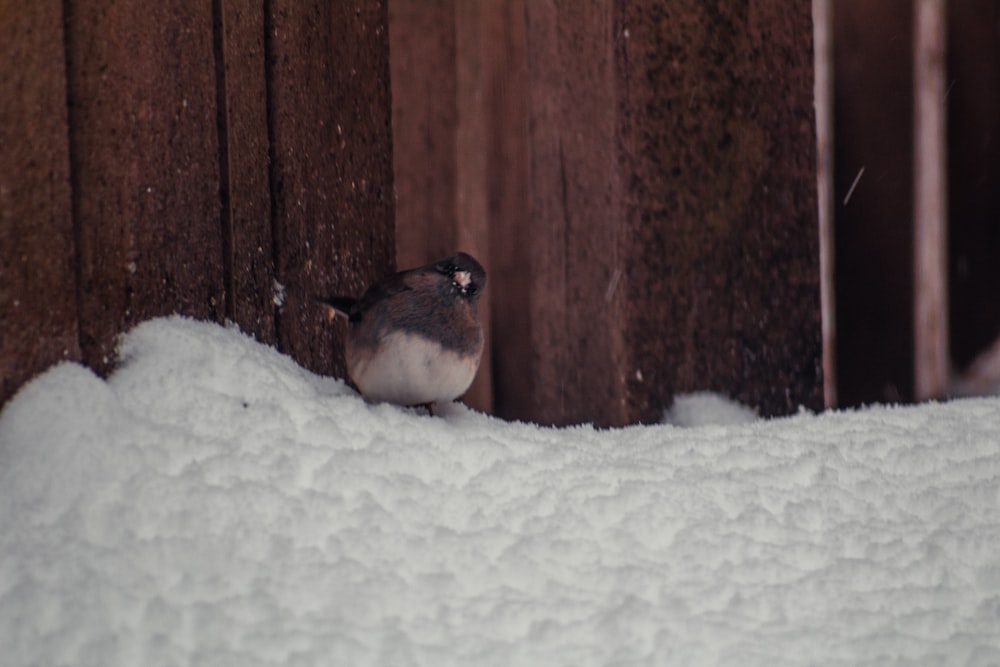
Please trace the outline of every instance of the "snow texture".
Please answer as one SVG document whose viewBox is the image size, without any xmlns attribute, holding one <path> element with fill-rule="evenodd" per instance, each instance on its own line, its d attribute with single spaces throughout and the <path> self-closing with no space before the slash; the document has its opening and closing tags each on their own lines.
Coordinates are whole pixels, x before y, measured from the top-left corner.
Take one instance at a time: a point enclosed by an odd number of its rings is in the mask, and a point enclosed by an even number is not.
<svg viewBox="0 0 1000 667">
<path fill-rule="evenodd" d="M 443 417 L 363 401 L 340 381 L 315 375 L 232 329 L 171 317 L 145 323 L 123 338 L 123 365 L 105 382 L 78 365 L 61 364 L 32 381 L 0 412 L 0 661 L 5 666 L 49 665 L 789 665 L 1000 665 L 1000 399 L 981 399 L 688 428 L 666 425 L 599 431 L 589 427 L 554 429 L 501 421 L 453 405 Z"/>
<path fill-rule="evenodd" d="M 677 396 L 670 409 L 666 411 L 663 422 L 669 424 L 685 427 L 719 425 L 719 426 L 745 424 L 757 419 L 756 412 L 740 404 L 710 392 L 699 392 L 692 394 Z"/>
</svg>

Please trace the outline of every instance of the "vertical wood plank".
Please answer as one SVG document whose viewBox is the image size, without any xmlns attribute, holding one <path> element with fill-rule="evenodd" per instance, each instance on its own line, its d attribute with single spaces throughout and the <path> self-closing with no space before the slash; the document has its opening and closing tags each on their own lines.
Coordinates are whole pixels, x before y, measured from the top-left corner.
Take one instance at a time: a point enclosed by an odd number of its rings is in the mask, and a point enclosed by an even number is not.
<svg viewBox="0 0 1000 667">
<path fill-rule="evenodd" d="M 947 278 L 947 207 L 945 159 L 945 0 L 916 0 L 913 72 L 915 89 L 914 100 L 914 237 L 914 272 L 915 399 L 920 400 L 944 397 L 949 380 Z"/>
<path fill-rule="evenodd" d="M 531 208 L 528 115 L 528 88 L 525 8 L 523 0 L 492 0 L 484 4 L 484 24 L 490 26 L 483 36 L 484 88 L 483 116 L 486 127 L 487 176 L 491 286 L 491 311 L 494 407 L 496 414 L 509 419 L 531 419 L 540 413 L 536 378 L 537 356 L 532 344 L 530 302 L 533 279 L 530 259 L 534 225 L 530 215 Z"/>
<path fill-rule="evenodd" d="M 948 71 L 945 96 L 947 104 L 949 262 L 949 299 L 951 356 L 956 368 L 964 372 L 978 355 L 992 345 L 1000 335 L 1000 300 L 996 297 L 1000 281 L 1000 155 L 1000 3 L 975 0 L 949 0 L 947 50 Z M 972 370 L 976 382 L 968 390 L 981 392 L 994 390 L 1000 384 L 997 363 L 991 372 L 983 372 L 982 363 Z"/>
<path fill-rule="evenodd" d="M 912 400 L 913 393 L 913 256 L 912 249 L 913 191 L 913 80 L 912 76 L 913 10 L 912 0 L 837 0 L 834 4 L 835 183 L 836 249 L 838 385 L 841 405 L 856 405 L 867 402 Z"/>
<path fill-rule="evenodd" d="M 728 1 L 709 3 L 693 1 L 622 3 L 619 47 L 623 156 L 628 245 L 622 255 L 629 260 L 622 285 L 632 300 L 625 312 L 629 414 L 632 419 L 657 419 L 675 392 L 708 389 L 726 393 L 768 415 L 793 413 L 800 405 L 822 409 L 821 335 L 811 3 L 804 0 L 784 4 Z"/>
<path fill-rule="evenodd" d="M 385 0 L 356 3 L 286 0 L 271 0 L 265 6 L 273 229 L 277 278 L 285 293 L 277 318 L 279 347 L 310 369 L 343 376 L 343 328 L 329 325 L 314 298 L 332 293 L 359 295 L 370 282 L 393 271 L 395 251 L 393 229 L 391 119 L 387 17 Z"/>
<path fill-rule="evenodd" d="M 152 316 L 176 312 L 205 319 L 221 320 L 224 310 L 216 95 L 211 5 L 191 0 L 176 0 L 140 5 L 102 0 L 67 0 L 67 19 L 70 140 L 75 222 L 79 231 L 81 344 L 86 362 L 99 370 L 107 370 L 113 361 L 117 334 Z"/>
<path fill-rule="evenodd" d="M 833 0 L 812 0 L 815 74 L 814 96 L 815 100 L 817 135 L 817 188 L 820 255 L 820 272 L 823 348 L 823 386 L 825 407 L 834 408 L 838 404 L 836 373 L 836 316 L 834 202 L 833 109 Z"/>
<path fill-rule="evenodd" d="M 551 0 L 526 2 L 529 141 L 532 236 L 528 252 L 532 281 L 526 302 L 530 312 L 534 411 L 530 418 L 547 423 L 562 424 L 592 421 L 601 425 L 627 423 L 622 386 L 622 333 L 630 324 L 619 319 L 621 304 L 631 298 L 628 281 L 620 279 L 628 268 L 621 241 L 621 190 L 616 131 L 616 76 L 612 18 L 613 2 L 583 3 Z"/>
<path fill-rule="evenodd" d="M 271 344 L 276 342 L 274 293 L 273 289 L 274 277 L 268 160 L 269 156 L 265 70 L 263 5 L 236 0 L 214 0 L 218 113 L 220 145 L 219 163 L 221 185 L 226 297 L 226 316 L 260 341 Z"/>
<path fill-rule="evenodd" d="M 456 0 L 393 0 L 389 3 L 395 202 L 397 262 L 401 268 L 412 268 L 445 257 L 458 248 L 457 191 L 457 149 L 458 107 L 456 45 Z"/>
<path fill-rule="evenodd" d="M 503 270 L 529 275 L 528 280 L 506 285 L 495 309 L 497 400 L 501 414 L 550 423 L 594 422 L 603 425 L 658 420 L 676 392 L 707 388 L 728 393 L 768 414 L 786 414 L 801 405 L 822 408 L 822 354 L 810 2 L 778 9 L 755 3 L 646 2 L 627 3 L 609 0 L 603 3 L 525 2 L 526 184 L 529 223 L 523 233 L 515 223 L 509 230 L 526 251 L 519 252 L 494 229 L 493 252 Z M 518 306 L 528 312 L 526 326 L 499 330 Z M 520 363 L 531 375 L 518 394 L 516 373 L 504 366 Z M 512 174 L 518 174 L 518 143 L 510 142 Z M 515 175 L 505 194 L 516 200 Z M 500 346 L 513 353 L 510 360 L 499 359 Z"/>
<path fill-rule="evenodd" d="M 484 8 L 486 3 L 458 1 L 455 5 L 456 43 L 456 94 L 459 113 L 455 130 L 456 192 L 455 212 L 456 220 L 456 248 L 469 252 L 480 259 L 487 271 L 491 271 L 489 247 L 489 233 L 490 223 L 488 207 L 487 174 L 488 150 L 484 115 L 487 41 L 491 26 L 483 23 L 490 15 Z M 482 411 L 491 412 L 493 408 L 492 393 L 491 355 L 486 352 L 474 381 L 463 400 L 472 407 Z M 487 289 L 480 300 L 479 311 L 487 351 L 492 348 L 491 309 L 492 291 L 488 280 Z"/>
<path fill-rule="evenodd" d="M 422 265 L 463 249 L 477 257 L 492 275 L 488 247 L 488 221 L 486 185 L 486 159 L 483 87 L 483 57 L 482 4 L 451 0 L 395 0 L 389 4 L 392 79 L 394 176 L 396 201 L 397 264 L 404 268 Z M 474 382 L 464 399 L 471 407 L 489 412 L 492 408 L 490 354 L 486 353 Z M 486 351 L 490 350 L 490 285 L 480 302 L 480 315 L 486 337 Z"/>
<path fill-rule="evenodd" d="M 0 186 L 0 405 L 10 398 L 21 384 L 51 364 L 63 359 L 79 359 L 74 241 L 71 215 L 64 42 L 62 2 L 55 0 L 42 0 L 25 4 L 6 2 L 0 4 L 0 59 L 4 64 L 4 76 L 0 77 Z"/>
<path fill-rule="evenodd" d="M 822 405 L 815 150 L 810 4 L 801 1 L 792 13 L 734 4 L 706 8 L 700 3 L 549 2 L 491 4 L 458 10 L 459 124 L 476 101 L 462 97 L 463 80 L 481 81 L 485 125 L 494 306 L 496 395 L 499 414 L 557 424 L 591 421 L 603 425 L 657 419 L 678 388 L 711 388 L 731 392 L 773 414 Z M 476 161 L 459 166 L 458 179 L 476 180 Z M 481 14 L 481 35 L 463 16 Z M 483 46 L 469 52 L 461 45 L 475 41 Z M 674 174 L 663 167 L 687 160 Z M 482 74 L 463 79 L 465 67 Z M 691 309 L 690 295 L 706 302 Z"/>
</svg>

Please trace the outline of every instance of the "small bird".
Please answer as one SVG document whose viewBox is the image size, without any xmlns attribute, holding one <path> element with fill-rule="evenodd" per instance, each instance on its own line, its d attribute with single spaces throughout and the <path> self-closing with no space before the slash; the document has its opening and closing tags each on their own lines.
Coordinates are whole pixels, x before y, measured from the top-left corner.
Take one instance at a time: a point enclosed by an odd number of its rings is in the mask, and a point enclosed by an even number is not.
<svg viewBox="0 0 1000 667">
<path fill-rule="evenodd" d="M 476 307 L 486 282 L 486 271 L 475 258 L 463 251 L 426 266 L 400 272 L 369 288 L 360 299 L 339 296 L 319 300 L 329 308 L 330 319 L 343 315 L 349 322 L 345 350 L 348 374 L 359 391 L 370 400 L 408 406 L 448 403 L 462 396 L 471 384 L 479 367 L 484 341 Z"/>
</svg>

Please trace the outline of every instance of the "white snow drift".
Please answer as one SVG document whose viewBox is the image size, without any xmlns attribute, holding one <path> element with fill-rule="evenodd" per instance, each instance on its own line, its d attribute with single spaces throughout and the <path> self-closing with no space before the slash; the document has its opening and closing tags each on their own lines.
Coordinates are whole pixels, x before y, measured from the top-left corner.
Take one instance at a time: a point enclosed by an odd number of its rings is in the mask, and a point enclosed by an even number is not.
<svg viewBox="0 0 1000 667">
<path fill-rule="evenodd" d="M 337 380 L 317 376 L 233 330 L 172 317 L 143 324 L 123 339 L 124 365 L 106 383 L 78 365 L 61 364 L 33 381 L 0 413 L 0 661 L 4 665 L 595 665 L 1000 664 L 1000 399 L 988 399 L 690 428 L 665 425 L 598 432 L 589 427 L 553 429 L 499 421 L 455 406 L 442 418 L 364 401 Z M 689 404 L 677 422 L 695 420 Z"/>
</svg>

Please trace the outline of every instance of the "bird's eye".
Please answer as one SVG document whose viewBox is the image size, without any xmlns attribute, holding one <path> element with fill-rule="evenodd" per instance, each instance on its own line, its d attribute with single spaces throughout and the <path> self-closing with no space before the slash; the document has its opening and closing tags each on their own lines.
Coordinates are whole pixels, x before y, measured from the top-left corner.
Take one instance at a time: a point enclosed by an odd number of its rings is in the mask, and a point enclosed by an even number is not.
<svg viewBox="0 0 1000 667">
<path fill-rule="evenodd" d="M 458 269 L 454 264 L 448 263 L 440 263 L 435 267 L 438 272 L 445 275 L 453 275 Z"/>
<path fill-rule="evenodd" d="M 473 284 L 469 284 L 468 286 L 463 289 L 466 295 L 470 296 L 474 295 L 477 291 L 477 287 Z"/>
</svg>

